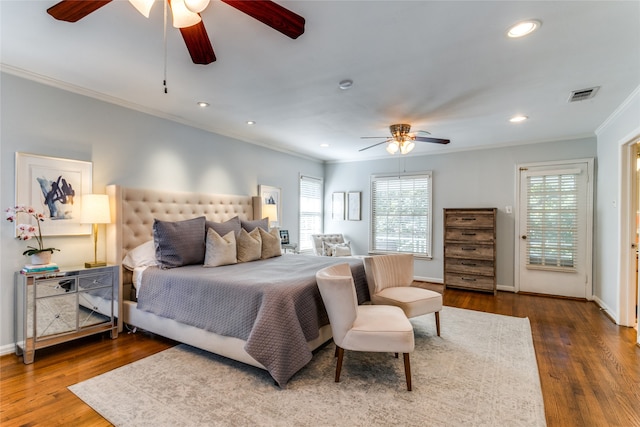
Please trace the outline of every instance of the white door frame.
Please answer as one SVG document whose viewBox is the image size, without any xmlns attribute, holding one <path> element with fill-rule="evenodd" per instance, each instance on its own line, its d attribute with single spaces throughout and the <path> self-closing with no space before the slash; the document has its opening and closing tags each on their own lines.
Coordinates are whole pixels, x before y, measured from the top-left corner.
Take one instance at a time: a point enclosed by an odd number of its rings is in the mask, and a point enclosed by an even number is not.
<svg viewBox="0 0 640 427">
<path fill-rule="evenodd" d="M 520 168 L 561 165 L 572 163 L 587 163 L 588 180 L 587 187 L 587 210 L 586 214 L 587 226 L 586 245 L 591 248 L 591 256 L 588 256 L 586 260 L 587 283 L 585 284 L 586 292 L 586 296 L 588 300 L 593 300 L 593 220 L 594 206 L 593 208 L 594 184 L 594 158 L 585 158 L 581 159 L 572 159 L 561 161 L 556 161 L 525 163 L 516 164 L 515 167 L 516 180 L 515 211 L 514 247 L 515 251 L 514 258 L 514 286 L 516 294 L 520 289 L 520 199 L 521 177 Z"/>
<path fill-rule="evenodd" d="M 637 197 L 637 191 L 634 182 L 636 178 L 636 143 L 640 142 L 640 138 L 636 137 L 621 146 L 620 155 L 620 207 L 620 228 L 619 232 L 620 240 L 620 245 L 619 298 L 619 324 L 625 326 L 633 326 L 635 322 L 635 306 L 637 302 L 635 292 L 635 257 L 631 246 L 635 243 L 633 237 L 636 224 L 636 216 L 635 209 Z M 637 339 L 640 344 L 640 330 Z"/>
</svg>

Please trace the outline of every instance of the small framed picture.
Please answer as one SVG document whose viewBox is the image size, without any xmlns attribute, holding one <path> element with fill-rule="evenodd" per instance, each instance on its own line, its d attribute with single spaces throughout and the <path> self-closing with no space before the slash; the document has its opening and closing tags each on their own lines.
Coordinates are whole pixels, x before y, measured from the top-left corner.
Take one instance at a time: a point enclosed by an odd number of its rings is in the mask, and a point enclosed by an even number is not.
<svg viewBox="0 0 640 427">
<path fill-rule="evenodd" d="M 345 192 L 334 192 L 332 195 L 332 220 L 345 220 Z"/>
<path fill-rule="evenodd" d="M 284 244 L 289 244 L 289 234 L 288 230 L 279 230 L 279 232 L 281 240 L 281 244 L 286 245 Z"/>
<path fill-rule="evenodd" d="M 348 213 L 346 218 L 351 221 L 357 221 L 361 220 L 361 192 L 348 192 L 347 197 L 347 209 Z"/>
</svg>

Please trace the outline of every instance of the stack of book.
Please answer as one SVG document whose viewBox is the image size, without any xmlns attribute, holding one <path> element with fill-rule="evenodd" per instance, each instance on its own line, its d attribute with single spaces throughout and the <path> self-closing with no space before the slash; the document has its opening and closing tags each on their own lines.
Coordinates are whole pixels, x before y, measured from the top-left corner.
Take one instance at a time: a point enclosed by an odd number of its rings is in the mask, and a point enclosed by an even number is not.
<svg viewBox="0 0 640 427">
<path fill-rule="evenodd" d="M 26 275 L 35 274 L 41 274 L 45 273 L 58 272 L 60 267 L 55 263 L 49 263 L 47 264 L 27 264 L 22 268 L 21 273 Z"/>
</svg>

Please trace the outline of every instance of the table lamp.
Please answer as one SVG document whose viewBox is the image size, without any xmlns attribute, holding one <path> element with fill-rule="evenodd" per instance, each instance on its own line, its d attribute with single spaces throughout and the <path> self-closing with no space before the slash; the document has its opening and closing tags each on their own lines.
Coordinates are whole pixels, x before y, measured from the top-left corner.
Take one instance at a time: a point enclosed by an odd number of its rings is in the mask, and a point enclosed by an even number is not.
<svg viewBox="0 0 640 427">
<path fill-rule="evenodd" d="M 85 267 L 90 268 L 106 266 L 106 261 L 97 261 L 98 224 L 107 224 L 111 222 L 109 202 L 108 194 L 84 194 L 82 197 L 82 204 L 81 209 L 80 222 L 84 224 L 93 224 L 94 248 L 94 262 L 85 262 Z"/>
<path fill-rule="evenodd" d="M 263 204 L 262 210 L 262 214 L 264 217 L 268 217 L 269 225 L 269 227 L 271 227 L 276 224 L 277 224 L 278 220 L 277 204 Z"/>
</svg>

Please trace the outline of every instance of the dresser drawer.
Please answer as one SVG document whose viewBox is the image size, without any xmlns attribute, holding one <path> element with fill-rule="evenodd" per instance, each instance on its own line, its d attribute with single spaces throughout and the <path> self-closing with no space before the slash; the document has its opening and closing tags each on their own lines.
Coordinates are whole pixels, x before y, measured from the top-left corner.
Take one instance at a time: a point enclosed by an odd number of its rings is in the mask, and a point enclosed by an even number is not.
<svg viewBox="0 0 640 427">
<path fill-rule="evenodd" d="M 453 258 L 445 258 L 445 272 L 488 276 L 494 276 L 494 262 L 491 260 L 477 260 Z"/>
<path fill-rule="evenodd" d="M 465 212 L 451 212 L 446 214 L 446 219 L 445 226 L 449 227 L 485 228 L 493 229 L 494 225 L 494 214 L 480 211 L 467 211 Z"/>
<path fill-rule="evenodd" d="M 471 289 L 490 290 L 494 290 L 494 278 L 492 277 L 473 275 L 468 275 L 455 273 L 451 273 L 446 275 L 446 287 L 458 287 Z"/>
<path fill-rule="evenodd" d="M 492 229 L 474 229 L 454 228 L 450 228 L 445 231 L 445 241 L 469 242 L 492 243 L 494 242 L 494 233 Z"/>
<path fill-rule="evenodd" d="M 458 258 L 488 260 L 494 260 L 494 245 L 485 245 L 457 243 L 446 243 L 445 250 L 445 257 Z"/>
</svg>

